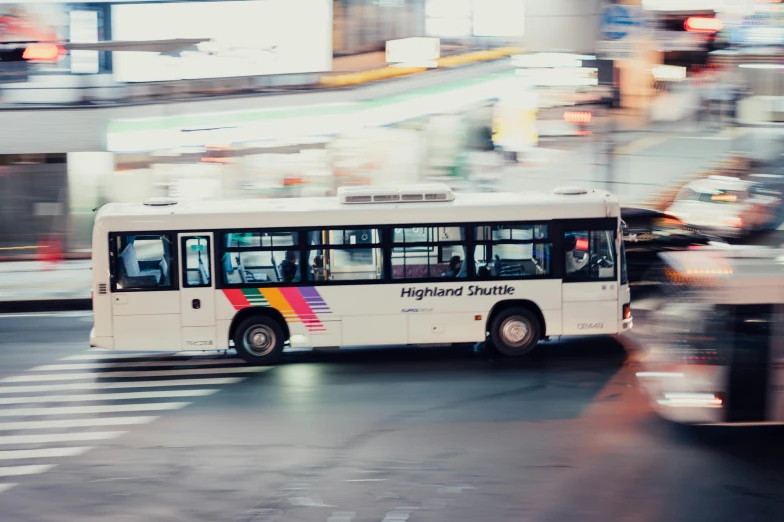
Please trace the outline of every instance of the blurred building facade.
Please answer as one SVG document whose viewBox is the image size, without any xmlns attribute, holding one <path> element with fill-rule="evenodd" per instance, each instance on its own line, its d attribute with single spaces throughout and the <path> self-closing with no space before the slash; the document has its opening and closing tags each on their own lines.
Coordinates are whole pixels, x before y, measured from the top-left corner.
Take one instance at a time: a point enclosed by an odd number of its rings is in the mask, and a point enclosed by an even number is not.
<svg viewBox="0 0 784 522">
<path fill-rule="evenodd" d="M 109 201 L 134 201 L 158 195 L 187 199 L 315 195 L 331 193 L 338 185 L 351 183 L 406 182 L 443 177 L 464 178 L 470 169 L 467 153 L 494 147 L 519 154 L 536 145 L 539 132 L 572 136 L 575 130 L 561 118 L 564 105 L 584 102 L 599 85 L 596 68 L 581 66 L 599 57 L 613 61 L 613 82 L 622 95 L 622 105 L 681 119 L 689 112 L 669 110 L 675 104 L 694 105 L 693 97 L 678 97 L 679 85 L 693 95 L 692 84 L 713 61 L 730 64 L 736 82 L 750 90 L 738 109 L 748 121 L 782 121 L 782 83 L 773 59 L 784 44 L 780 6 L 753 6 L 743 11 L 716 7 L 705 0 L 697 8 L 688 2 L 624 0 L 635 23 L 620 37 L 603 21 L 607 4 L 598 0 L 270 0 L 226 2 L 67 3 L 39 2 L 1 8 L 6 40 L 51 42 L 148 41 L 204 35 L 205 44 L 170 52 L 72 51 L 57 60 L 31 64 L 26 84 L 1 82 L 3 108 L 0 120 L 9 133 L 0 146 L 0 255 L 34 252 L 40 237 L 62 236 L 68 250 L 89 249 L 93 209 Z M 484 70 L 457 77 L 438 71 L 434 85 L 401 78 L 385 86 L 345 91 L 175 103 L 166 100 L 166 86 L 174 84 L 209 92 L 211 79 L 277 77 L 327 73 L 336 59 L 362 54 L 363 60 L 341 62 L 341 71 L 383 66 L 386 41 L 413 36 L 439 37 L 443 53 L 467 52 L 502 45 L 522 46 L 530 53 L 544 52 L 549 63 Z M 132 105 L 129 100 L 112 100 L 118 107 L 69 106 L 77 86 L 102 84 L 108 89 L 128 86 L 162 93 L 156 105 Z M 689 34 L 680 28 L 690 16 L 719 19 L 726 27 L 715 34 Z M 61 106 L 27 112 L 24 103 L 45 103 Z M 728 43 L 719 50 L 714 41 Z"/>
</svg>

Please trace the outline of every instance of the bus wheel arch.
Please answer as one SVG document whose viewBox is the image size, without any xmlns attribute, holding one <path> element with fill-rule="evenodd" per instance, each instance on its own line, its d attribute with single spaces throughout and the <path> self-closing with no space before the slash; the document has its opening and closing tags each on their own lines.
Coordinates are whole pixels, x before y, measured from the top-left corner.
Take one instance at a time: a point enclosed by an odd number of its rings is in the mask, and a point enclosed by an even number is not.
<svg viewBox="0 0 784 522">
<path fill-rule="evenodd" d="M 545 338 L 546 325 L 542 311 L 534 302 L 527 300 L 509 300 L 497 303 L 490 312 L 486 323 L 487 339 L 495 350 L 506 356 L 521 356 L 529 353 L 541 339 Z"/>
<path fill-rule="evenodd" d="M 254 307 L 243 310 L 237 314 L 232 322 L 229 333 L 230 338 L 233 342 L 238 355 L 250 364 L 268 364 L 276 361 L 282 353 L 284 344 L 290 337 L 290 331 L 284 318 L 277 310 L 266 307 Z"/>
</svg>

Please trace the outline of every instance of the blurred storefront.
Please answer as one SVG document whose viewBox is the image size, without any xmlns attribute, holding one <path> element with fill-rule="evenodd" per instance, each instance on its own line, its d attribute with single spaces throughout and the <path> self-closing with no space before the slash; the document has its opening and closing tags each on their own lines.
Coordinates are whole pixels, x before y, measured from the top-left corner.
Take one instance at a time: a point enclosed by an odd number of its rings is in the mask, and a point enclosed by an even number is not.
<svg viewBox="0 0 784 522">
<path fill-rule="evenodd" d="M 388 40 L 424 35 L 424 22 L 425 0 L 332 0 L 333 24 L 333 52 L 337 56 L 379 51 L 383 51 Z"/>
<path fill-rule="evenodd" d="M 138 201 L 162 195 L 192 201 L 216 198 L 258 198 L 332 195 L 338 186 L 354 184 L 411 183 L 431 179 L 468 177 L 467 151 L 487 150 L 494 118 L 498 116 L 499 99 L 508 128 L 518 132 L 521 104 L 511 95 L 510 82 L 516 77 L 510 72 L 363 102 L 279 108 L 178 117 L 112 121 L 108 128 L 105 151 L 76 152 L 48 157 L 6 156 L 0 179 L 3 199 L 0 217 L 0 255 L 31 253 L 9 247 L 32 246 L 52 234 L 63 237 L 64 247 L 71 251 L 89 250 L 94 208 L 113 201 Z"/>
<path fill-rule="evenodd" d="M 68 229 L 69 197 L 65 154 L 20 154 L 18 155 L 0 155 L 0 249 L 0 255 L 28 254 L 35 253 L 41 242 L 52 236 L 65 238 L 65 233 Z"/>
</svg>

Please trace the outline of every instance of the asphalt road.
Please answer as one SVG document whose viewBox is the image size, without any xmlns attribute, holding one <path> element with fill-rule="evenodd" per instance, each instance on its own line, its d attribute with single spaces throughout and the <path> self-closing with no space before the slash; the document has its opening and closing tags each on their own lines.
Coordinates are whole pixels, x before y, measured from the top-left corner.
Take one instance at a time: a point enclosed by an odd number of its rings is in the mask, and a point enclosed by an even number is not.
<svg viewBox="0 0 784 522">
<path fill-rule="evenodd" d="M 784 450 L 776 433 L 761 432 L 717 438 L 665 424 L 653 415 L 633 379 L 641 348 L 630 335 L 622 343 L 607 337 L 550 343 L 528 360 L 514 363 L 490 360 L 467 349 L 413 349 L 291 354 L 275 368 L 251 369 L 230 355 L 123 355 L 86 350 L 89 315 L 0 316 L 0 489 L 0 521 L 74 521 L 239 521 L 243 522 L 476 521 L 777 521 L 784 520 Z"/>
</svg>

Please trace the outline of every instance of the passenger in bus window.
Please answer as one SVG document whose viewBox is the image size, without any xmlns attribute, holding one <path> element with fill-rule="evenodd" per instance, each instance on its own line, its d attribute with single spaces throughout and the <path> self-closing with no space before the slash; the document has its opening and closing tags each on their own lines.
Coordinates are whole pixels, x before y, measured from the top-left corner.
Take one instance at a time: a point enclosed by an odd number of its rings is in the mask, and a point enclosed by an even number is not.
<svg viewBox="0 0 784 522">
<path fill-rule="evenodd" d="M 322 281 L 326 279 L 325 275 L 324 264 L 323 256 L 317 255 L 313 260 L 312 271 L 315 281 Z"/>
<path fill-rule="evenodd" d="M 298 252 L 293 250 L 288 250 L 285 255 L 285 259 L 281 263 L 279 269 L 281 278 L 283 282 L 297 282 L 299 279 Z"/>
<path fill-rule="evenodd" d="M 449 262 L 449 267 L 445 277 L 451 278 L 458 278 L 462 268 L 463 263 L 461 258 L 457 255 L 452 256 Z"/>
<path fill-rule="evenodd" d="M 573 234 L 569 234 L 565 236 L 565 243 L 566 257 L 565 261 L 566 273 L 568 275 L 573 274 L 583 269 L 587 264 L 589 260 L 588 253 L 577 251 L 577 236 Z"/>
</svg>

